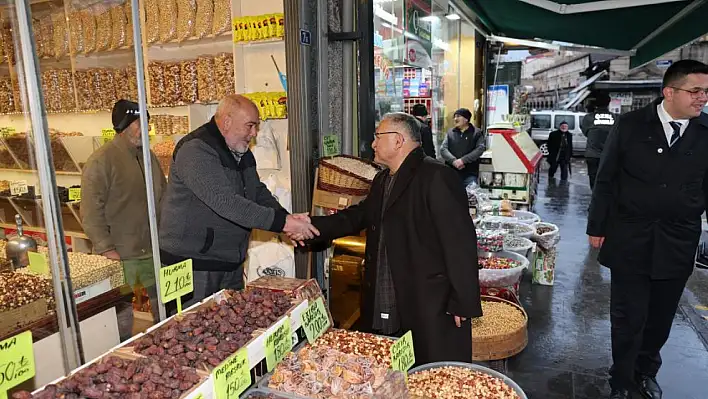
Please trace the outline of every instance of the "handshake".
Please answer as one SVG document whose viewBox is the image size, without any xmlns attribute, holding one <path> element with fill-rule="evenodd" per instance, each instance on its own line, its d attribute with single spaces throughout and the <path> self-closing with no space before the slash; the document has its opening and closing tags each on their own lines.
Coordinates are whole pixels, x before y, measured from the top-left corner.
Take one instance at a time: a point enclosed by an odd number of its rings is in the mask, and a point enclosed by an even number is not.
<svg viewBox="0 0 708 399">
<path fill-rule="evenodd" d="M 286 216 L 286 222 L 283 231 L 288 237 L 293 242 L 294 246 L 305 246 L 305 241 L 320 235 L 320 233 L 311 223 L 310 215 L 304 214 L 294 214 Z"/>
</svg>

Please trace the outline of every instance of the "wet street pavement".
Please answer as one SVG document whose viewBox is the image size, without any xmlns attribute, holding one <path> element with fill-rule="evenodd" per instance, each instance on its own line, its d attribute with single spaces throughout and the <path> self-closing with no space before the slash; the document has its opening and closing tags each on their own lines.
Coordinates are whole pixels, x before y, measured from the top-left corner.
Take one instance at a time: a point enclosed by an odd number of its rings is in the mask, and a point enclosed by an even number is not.
<svg viewBox="0 0 708 399">
<path fill-rule="evenodd" d="M 611 363 L 609 307 L 610 289 L 610 272 L 596 262 L 596 254 L 589 247 L 585 233 L 587 210 L 590 200 L 590 190 L 583 159 L 574 160 L 572 179 L 568 182 L 549 183 L 545 163 L 538 190 L 538 196 L 534 211 L 545 221 L 559 225 L 561 236 L 555 274 L 555 286 L 531 285 L 529 272 L 525 276 L 520 289 L 520 299 L 529 316 L 529 345 L 523 352 L 505 362 L 504 371 L 522 387 L 530 398 L 547 399 L 586 399 L 605 398 L 609 396 L 607 373 Z M 689 282 L 676 315 L 670 338 L 662 352 L 663 364 L 658 377 L 666 399 L 708 399 L 708 309 L 704 308 L 708 303 L 708 270 L 697 269 Z"/>
</svg>

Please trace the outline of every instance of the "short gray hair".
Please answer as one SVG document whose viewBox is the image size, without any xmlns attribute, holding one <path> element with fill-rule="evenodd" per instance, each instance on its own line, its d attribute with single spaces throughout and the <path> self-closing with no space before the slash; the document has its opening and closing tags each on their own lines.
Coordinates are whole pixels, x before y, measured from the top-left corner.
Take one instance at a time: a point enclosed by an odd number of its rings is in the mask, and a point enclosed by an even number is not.
<svg viewBox="0 0 708 399">
<path fill-rule="evenodd" d="M 422 142 L 421 133 L 421 123 L 414 117 L 409 114 L 401 112 L 393 112 L 385 114 L 380 121 L 387 121 L 390 123 L 396 124 L 399 128 L 405 132 L 413 142 L 420 143 Z"/>
</svg>

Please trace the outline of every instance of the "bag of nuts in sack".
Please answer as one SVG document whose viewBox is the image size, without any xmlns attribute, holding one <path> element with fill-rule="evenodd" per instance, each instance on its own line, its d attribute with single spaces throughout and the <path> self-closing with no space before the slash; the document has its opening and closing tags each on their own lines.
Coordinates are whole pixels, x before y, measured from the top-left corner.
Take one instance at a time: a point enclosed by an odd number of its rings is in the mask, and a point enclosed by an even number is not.
<svg viewBox="0 0 708 399">
<path fill-rule="evenodd" d="M 555 268 L 557 253 L 557 248 L 551 248 L 547 249 L 539 247 L 536 252 L 536 257 L 533 264 L 532 282 L 533 284 L 548 285 L 554 285 L 555 275 Z"/>
</svg>

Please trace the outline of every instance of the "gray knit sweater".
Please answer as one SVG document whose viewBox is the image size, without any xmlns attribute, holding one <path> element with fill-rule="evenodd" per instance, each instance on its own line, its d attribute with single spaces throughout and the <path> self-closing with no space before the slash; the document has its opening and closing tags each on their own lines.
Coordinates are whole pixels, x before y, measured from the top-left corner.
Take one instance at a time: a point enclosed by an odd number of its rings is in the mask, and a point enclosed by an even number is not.
<svg viewBox="0 0 708 399">
<path fill-rule="evenodd" d="M 213 119 L 183 138 L 175 148 L 167 189 L 162 201 L 159 235 L 162 262 L 167 265 L 192 257 L 194 270 L 219 271 L 233 271 L 245 261 L 251 229 L 258 229 L 281 232 L 284 226 L 287 213 L 259 179 L 253 154 L 249 151 L 238 161 L 229 150 Z"/>
</svg>

